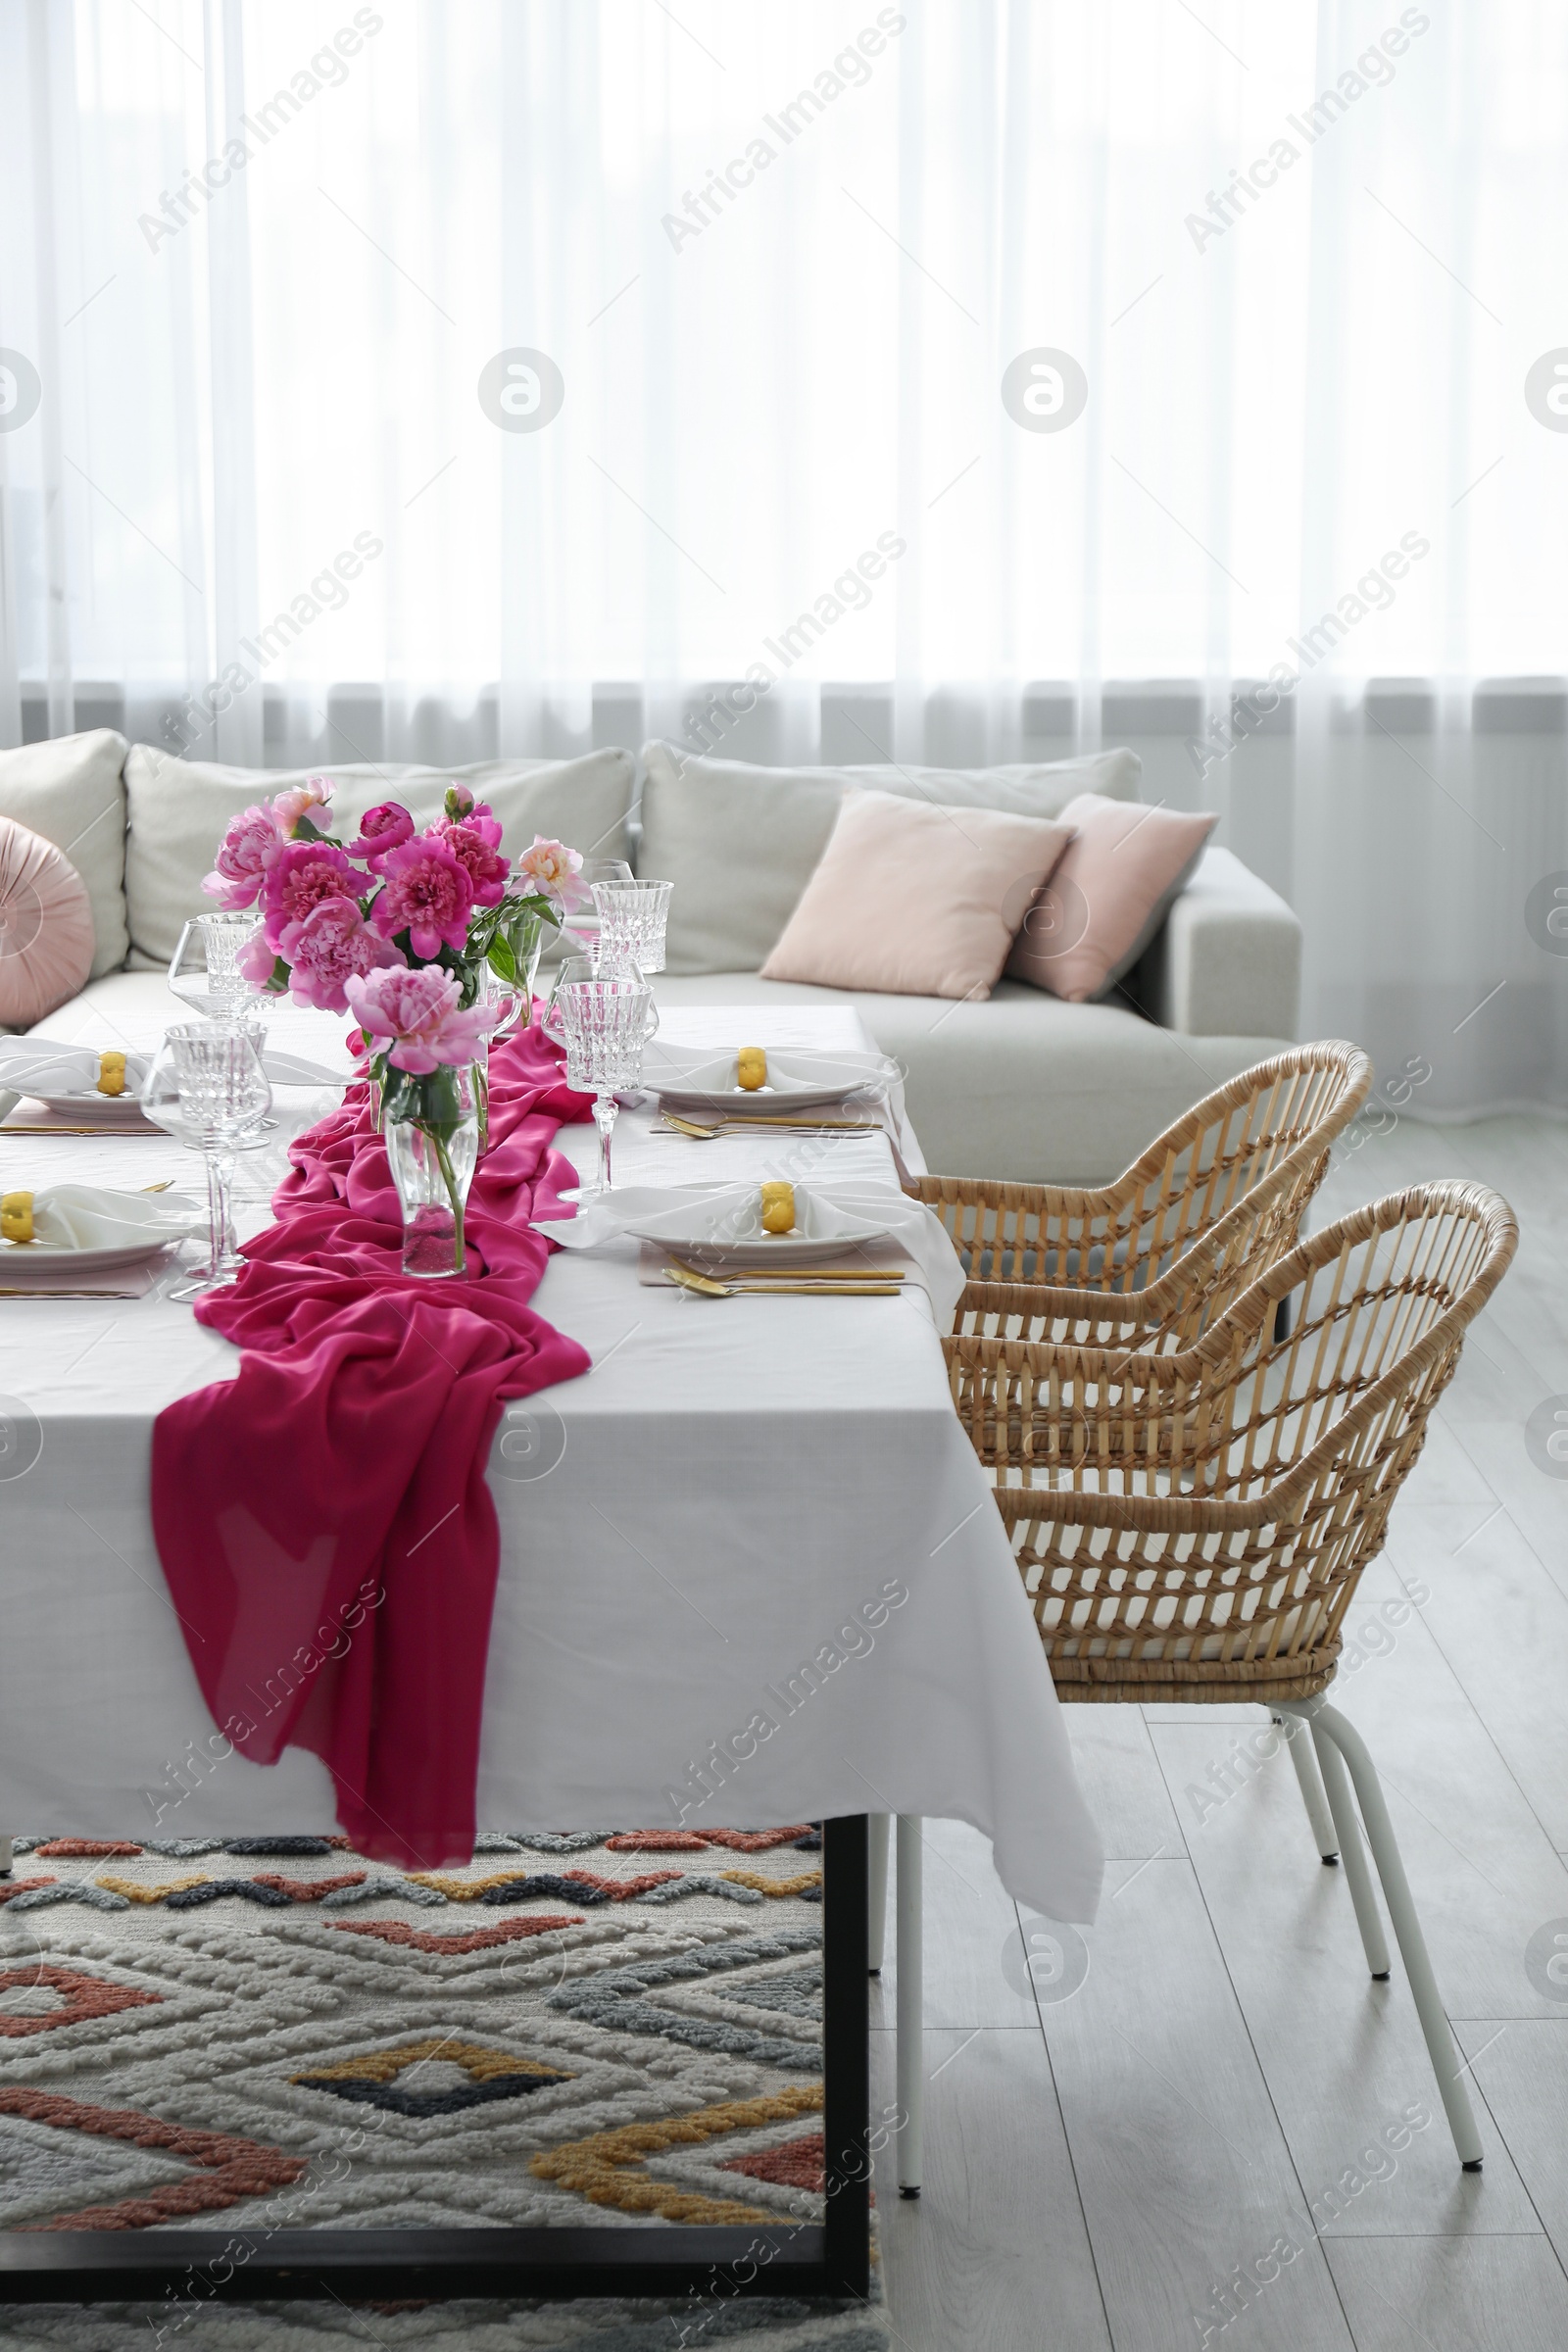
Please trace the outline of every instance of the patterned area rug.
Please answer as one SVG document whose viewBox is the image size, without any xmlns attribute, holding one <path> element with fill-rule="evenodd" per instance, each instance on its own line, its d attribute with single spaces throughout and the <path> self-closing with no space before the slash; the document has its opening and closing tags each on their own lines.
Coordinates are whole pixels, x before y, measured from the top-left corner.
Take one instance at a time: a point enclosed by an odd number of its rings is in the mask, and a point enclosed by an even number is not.
<svg viewBox="0 0 1568 2352">
<path fill-rule="evenodd" d="M 809 2224 L 822 2215 L 820 1838 L 803 1827 L 765 1834 L 666 1832 L 487 1838 L 467 1870 L 405 1875 L 363 1861 L 340 1839 L 309 1838 L 122 1842 L 17 1838 L 14 1877 L 0 1883 L 0 2229 L 101 2230 Z M 4 2344 L 99 2352 L 317 2347 L 339 2341 L 624 2352 L 743 2340 L 762 2352 L 883 2352 L 890 2335 L 882 2307 L 731 2302 L 714 2295 L 680 2305 L 436 2305 L 399 2310 L 185 2303 L 105 2310 L 12 2307 L 0 2328 Z"/>
</svg>

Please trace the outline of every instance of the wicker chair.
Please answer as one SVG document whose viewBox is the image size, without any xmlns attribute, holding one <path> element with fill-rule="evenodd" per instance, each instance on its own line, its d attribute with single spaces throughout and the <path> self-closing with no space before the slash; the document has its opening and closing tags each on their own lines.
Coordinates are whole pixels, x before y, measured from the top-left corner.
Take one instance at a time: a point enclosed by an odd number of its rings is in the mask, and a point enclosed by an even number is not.
<svg viewBox="0 0 1568 2352">
<path fill-rule="evenodd" d="M 945 1340 L 955 1406 L 987 1466 L 1059 1695 L 1068 1701 L 1260 1701 L 1284 1724 L 1324 1860 L 1343 1857 L 1372 1975 L 1387 1977 L 1389 1957 L 1346 1773 L 1348 1766 L 1462 2163 L 1480 2169 L 1481 2144 L 1374 1766 L 1357 1733 L 1323 1697 L 1340 1656 L 1343 1622 L 1363 1568 L 1382 1546 L 1391 1505 L 1421 1449 L 1431 1409 L 1455 1370 L 1465 1330 L 1503 1276 L 1519 1238 L 1507 1203 L 1479 1186 L 1442 1182 L 1360 1208 L 1282 1257 L 1190 1348 L 1174 1352 L 1046 1346 L 968 1335 Z M 1293 1303 L 1291 1337 L 1276 1338 L 1277 1308 Z"/>
<path fill-rule="evenodd" d="M 1297 1240 L 1302 1212 L 1326 1172 L 1329 1147 L 1354 1117 L 1371 1086 L 1372 1064 L 1356 1048 L 1331 1040 L 1291 1051 L 1256 1065 L 1195 1104 L 1109 1187 L 1088 1190 L 931 1176 L 911 1180 L 908 1189 L 941 1216 L 971 1278 L 956 1317 L 955 1330 L 1040 1340 L 1075 1338 L 1088 1345 L 1182 1346 Z M 1205 1244 L 1202 1261 L 1186 1262 L 1197 1245 Z"/>
</svg>

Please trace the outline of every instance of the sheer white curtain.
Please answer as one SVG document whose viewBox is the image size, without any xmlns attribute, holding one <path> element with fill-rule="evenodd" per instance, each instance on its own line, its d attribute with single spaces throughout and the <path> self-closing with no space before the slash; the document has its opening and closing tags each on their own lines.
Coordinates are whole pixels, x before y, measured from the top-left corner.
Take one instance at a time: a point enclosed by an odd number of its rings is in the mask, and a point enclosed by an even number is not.
<svg viewBox="0 0 1568 2352">
<path fill-rule="evenodd" d="M 1561 674 L 1565 397 L 1555 369 L 1568 204 L 1568 17 L 1543 0 L 1307 0 L 916 1 L 609 0 L 0 0 L 0 741 L 93 722 L 121 694 L 129 732 L 244 762 L 556 751 L 662 731 L 757 758 L 1007 759 L 1132 736 L 1152 797 L 1222 810 L 1222 835 L 1298 906 L 1309 940 L 1307 1025 L 1359 1037 L 1385 1066 L 1431 1065 L 1412 1109 L 1559 1099 L 1568 1080 L 1567 962 L 1526 903 L 1568 858 L 1562 693 L 1477 683 Z"/>
</svg>

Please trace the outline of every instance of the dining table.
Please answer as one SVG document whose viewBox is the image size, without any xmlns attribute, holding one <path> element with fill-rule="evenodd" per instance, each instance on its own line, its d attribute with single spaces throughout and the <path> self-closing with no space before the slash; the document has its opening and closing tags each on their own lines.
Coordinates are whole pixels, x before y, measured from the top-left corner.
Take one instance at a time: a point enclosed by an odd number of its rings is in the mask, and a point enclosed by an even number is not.
<svg viewBox="0 0 1568 2352">
<path fill-rule="evenodd" d="M 553 1252 L 532 1304 L 587 1351 L 592 1369 L 507 1406 L 487 1463 L 502 1535 L 476 1780 L 480 1829 L 824 1825 L 829 2175 L 865 2131 L 866 1817 L 958 1819 L 990 1838 L 1001 1882 L 1022 1905 L 1058 1922 L 1092 1919 L 1101 1887 L 1101 1843 L 1075 1781 L 1063 1721 L 991 1488 L 952 1405 L 930 1280 L 905 1259 L 890 1295 L 697 1295 L 662 1276 L 659 1253 L 630 1236 Z M 153 1539 L 148 1472 L 154 1421 L 173 1400 L 236 1374 L 239 1352 L 175 1298 L 177 1260 L 133 1296 L 0 1295 L 0 1833 L 119 1838 L 333 1832 L 333 1784 L 318 1756 L 293 1746 L 265 1767 L 234 1751 L 211 1768 L 209 1717 Z M 646 1098 L 621 1108 L 613 1139 L 616 1187 L 848 1183 L 906 1208 L 900 1178 L 924 1168 L 895 1083 L 866 1123 L 683 1134 Z M 0 1190 L 60 1180 L 202 1193 L 199 1161 L 164 1132 L 61 1133 L 24 1102 L 0 1124 Z M 275 1089 L 272 1131 L 238 1161 L 237 1215 L 241 1239 L 266 1227 L 290 1140 L 329 1108 L 354 1072 L 339 1018 L 292 1006 L 275 1015 L 271 1034 L 333 1080 Z M 665 1044 L 860 1054 L 873 1045 L 853 1006 L 665 1007 Z M 594 2232 L 593 2262 L 557 2250 L 554 2293 L 609 2269 L 617 2293 L 648 2288 L 647 2231 Z M 864 2278 L 864 2196 L 834 2199 L 801 2280 Z M 115 1043 L 153 1046 L 177 1009 L 151 983 Z M 317 2232 L 282 2233 L 269 2277 L 315 2277 Z M 9 2254 L 0 2235 L 0 2298 L 60 2277 Z M 89 1002 L 42 1023 L 49 1036 L 104 1043 Z M 448 2273 L 437 2248 L 422 2267 L 371 2266 L 402 2294 Z M 556 1147 L 589 1171 L 597 1142 L 588 1121 L 562 1126 Z M 119 2293 L 155 2259 L 121 2244 L 102 2274 Z M 540 2281 L 531 2257 L 498 2248 L 493 2279 Z M 522 2233 L 463 2231 L 467 2278 L 489 2277 L 473 2241 Z M 360 2249 L 320 2275 L 364 2282 L 365 2232 Z M 616 2269 L 608 2238 L 640 2238 Z"/>
</svg>

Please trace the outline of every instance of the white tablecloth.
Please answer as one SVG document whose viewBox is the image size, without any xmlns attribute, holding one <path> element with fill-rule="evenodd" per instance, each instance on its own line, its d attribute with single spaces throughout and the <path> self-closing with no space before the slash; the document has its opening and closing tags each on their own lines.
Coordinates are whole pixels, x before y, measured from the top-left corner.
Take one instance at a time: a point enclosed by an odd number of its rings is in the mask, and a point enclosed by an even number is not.
<svg viewBox="0 0 1568 2352">
<path fill-rule="evenodd" d="M 1074 1784 L 1063 1725 L 1006 1541 L 949 1397 L 926 1298 L 696 1298 L 638 1286 L 635 1243 L 553 1258 L 535 1303 L 591 1351 L 593 1372 L 509 1408 L 489 1465 L 503 1532 L 477 1791 L 485 1828 L 762 1827 L 863 1809 L 964 1819 L 991 1836 L 1003 1883 L 1025 1903 L 1061 1920 L 1092 1918 L 1102 1874 L 1099 1840 Z M 0 1299 L 0 1389 L 16 1434 L 0 1464 L 0 1829 L 105 1837 L 194 1837 L 333 1827 L 330 1782 L 318 1759 L 293 1749 L 272 1769 L 219 1755 L 153 1544 L 147 1504 L 150 1426 L 166 1403 L 237 1368 L 237 1351 L 157 1296 L 137 1302 Z M 624 1113 L 616 1176 L 676 1182 L 770 1170 L 805 1145 L 835 1172 L 894 1174 L 882 1136 L 682 1143 Z M 6 1187 L 71 1174 L 128 1185 L 198 1172 L 190 1157 L 162 1139 L 9 1139 L 0 1127 L 0 1175 Z M 747 1008 L 748 1043 L 861 1043 L 854 1011 Z M 272 1165 L 249 1168 L 248 1230 L 264 1224 Z M 696 1009 L 665 1028 L 706 1043 L 715 1016 Z M 586 1165 L 594 1135 L 586 1125 L 563 1130 L 561 1144 Z M 321 1035 L 304 1015 L 287 1042 L 319 1054 Z M 155 1037 L 170 1013 L 151 990 L 142 1034 Z"/>
</svg>

